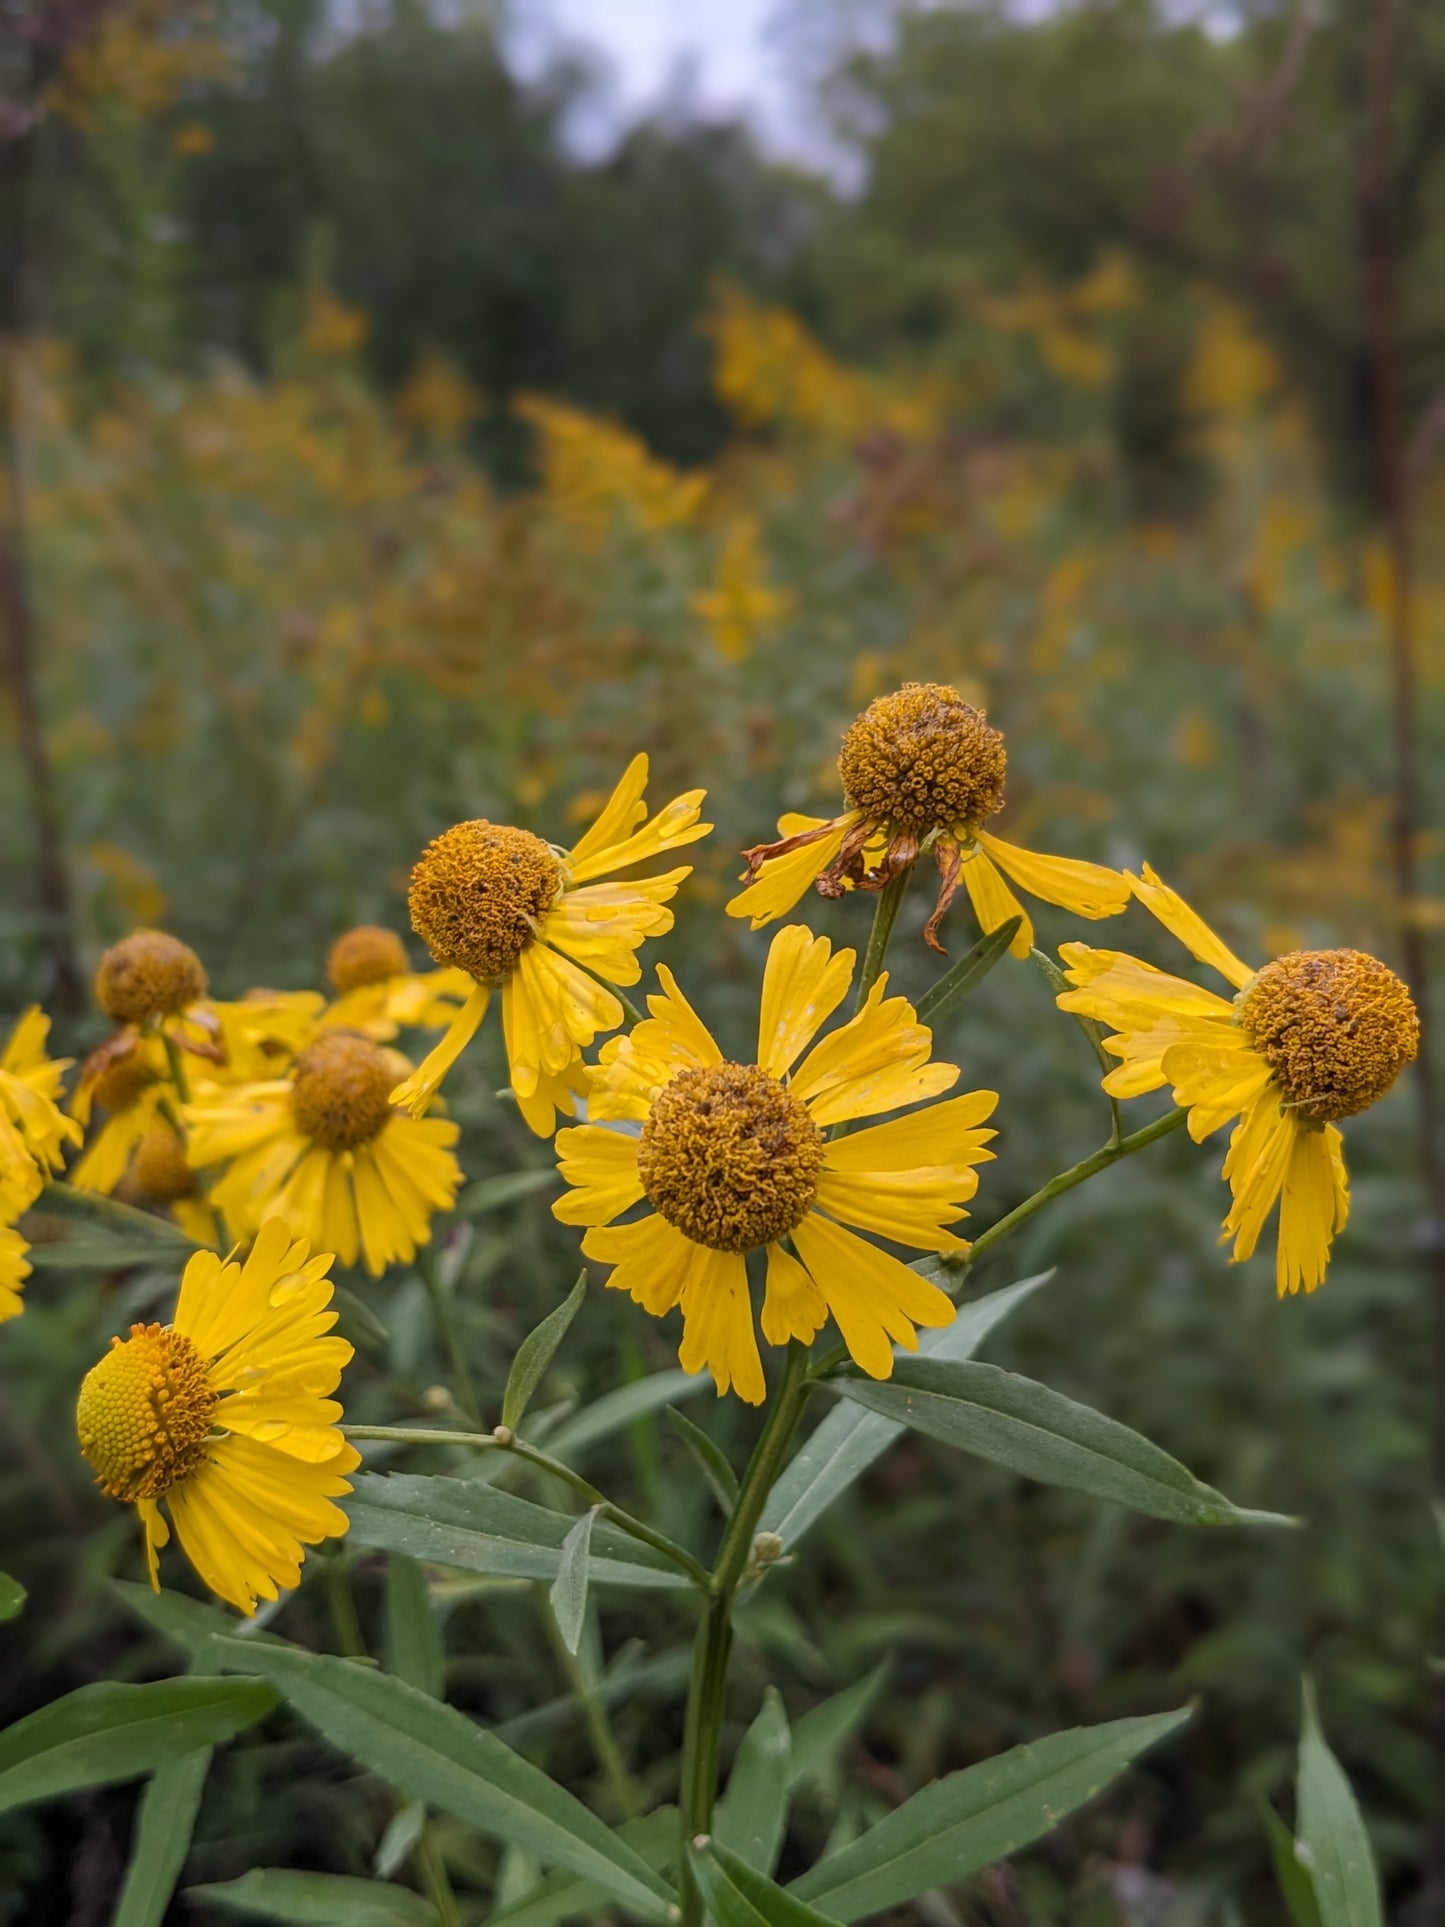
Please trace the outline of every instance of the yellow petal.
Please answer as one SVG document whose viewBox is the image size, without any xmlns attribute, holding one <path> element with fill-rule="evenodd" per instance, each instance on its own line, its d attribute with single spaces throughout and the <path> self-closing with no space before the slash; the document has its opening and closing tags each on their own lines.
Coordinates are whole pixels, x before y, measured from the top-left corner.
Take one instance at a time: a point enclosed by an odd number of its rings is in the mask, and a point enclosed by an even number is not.
<svg viewBox="0 0 1445 1927">
<path fill-rule="evenodd" d="M 974 1170 L 930 1169 L 926 1167 L 913 1172 L 841 1173 L 825 1171 L 819 1177 L 814 1203 L 816 1209 L 841 1222 L 918 1249 L 956 1253 L 968 1250 L 968 1242 L 944 1228 L 966 1214 L 962 1202 L 976 1193 L 979 1178 Z"/>
<path fill-rule="evenodd" d="M 1017 916 L 1023 919 L 1010 946 L 1011 955 L 1026 958 L 1033 944 L 1033 926 L 1022 906 L 988 856 L 979 847 L 964 855 L 962 877 L 981 929 L 986 935 Z"/>
<path fill-rule="evenodd" d="M 761 1317 L 762 1333 L 770 1344 L 781 1346 L 793 1338 L 808 1345 L 828 1319 L 828 1308 L 825 1299 L 805 1267 L 779 1244 L 768 1244 L 765 1296 Z"/>
<path fill-rule="evenodd" d="M 609 811 L 568 856 L 569 882 L 579 884 L 697 841 L 711 832 L 712 825 L 698 821 L 706 792 L 700 788 L 677 796 L 632 834 L 603 843 L 597 833 Z"/>
<path fill-rule="evenodd" d="M 1222 1172 L 1231 1187 L 1233 1204 L 1224 1226 L 1225 1237 L 1234 1239 L 1232 1261 L 1241 1263 L 1253 1254 L 1265 1221 L 1281 1191 L 1297 1133 L 1302 1127 L 1295 1114 L 1285 1109 L 1279 1089 L 1270 1085 L 1234 1129 Z"/>
<path fill-rule="evenodd" d="M 606 1282 L 610 1288 L 626 1290 L 636 1303 L 657 1317 L 676 1306 L 697 1248 L 660 1215 L 654 1214 L 630 1225 L 592 1228 L 585 1235 L 581 1245 L 584 1256 L 616 1267 Z"/>
<path fill-rule="evenodd" d="M 1283 1182 L 1276 1260 L 1276 1282 L 1279 1295 L 1314 1291 L 1324 1280 L 1333 1238 L 1347 1222 L 1349 1201 L 1340 1134 L 1333 1125 L 1296 1132 Z"/>
<path fill-rule="evenodd" d="M 870 1376 L 881 1379 L 892 1375 L 894 1342 L 916 1351 L 916 1326 L 935 1327 L 951 1324 L 957 1311 L 947 1296 L 895 1258 L 817 1214 L 810 1214 L 791 1233 L 800 1257 L 820 1289 L 853 1360 Z"/>
<path fill-rule="evenodd" d="M 999 1096 L 990 1091 L 975 1091 L 877 1125 L 873 1125 L 827 1143 L 824 1168 L 835 1171 L 906 1172 L 925 1165 L 962 1167 L 992 1159 L 995 1154 L 983 1148 L 997 1133 L 991 1129 L 979 1129 L 995 1110 Z"/>
<path fill-rule="evenodd" d="M 838 854 L 849 831 L 861 818 L 861 812 L 853 811 L 835 819 L 831 833 L 763 862 L 754 880 L 724 906 L 729 916 L 749 919 L 754 930 L 794 908 L 820 874 Z"/>
<path fill-rule="evenodd" d="M 1032 895 L 1092 920 L 1118 914 L 1127 907 L 1130 897 L 1129 879 L 1110 868 L 1090 862 L 1025 851 L 981 830 L 974 832 L 978 842 L 1015 884 Z"/>
<path fill-rule="evenodd" d="M 596 820 L 570 853 L 571 863 L 585 862 L 600 852 L 623 842 L 646 817 L 644 796 L 649 774 L 649 760 L 646 753 L 638 753 L 631 761 Z"/>
<path fill-rule="evenodd" d="M 490 999 L 490 988 L 478 984 L 451 1022 L 444 1036 L 416 1069 L 391 1092 L 391 1102 L 409 1111 L 413 1117 L 421 1117 L 432 1102 L 443 1080 L 478 1029 L 485 1015 Z"/>
<path fill-rule="evenodd" d="M 684 866 L 652 879 L 596 884 L 563 893 L 542 920 L 539 939 L 613 984 L 628 985 L 638 981 L 642 970 L 634 953 L 646 939 L 666 934 L 673 926 L 673 912 L 665 906 L 692 870 Z"/>
<path fill-rule="evenodd" d="M 1242 988 L 1256 973 L 1236 957 L 1190 906 L 1161 880 L 1151 866 L 1144 864 L 1142 879 L 1130 876 L 1129 880 L 1133 893 L 1167 929 L 1179 939 L 1199 961 L 1215 968 L 1237 989 Z"/>
<path fill-rule="evenodd" d="M 748 1404 L 761 1404 L 767 1392 L 754 1326 L 745 1261 L 741 1254 L 697 1247 L 680 1298 L 684 1319 L 684 1333 L 678 1356 L 684 1371 L 710 1370 L 720 1397 L 732 1388 Z"/>
<path fill-rule="evenodd" d="M 1188 1129 L 1196 1143 L 1251 1106 L 1261 1096 L 1271 1076 L 1270 1066 L 1252 1049 L 1238 1028 L 1212 1025 L 1169 1045 L 1162 1055 L 1161 1069 L 1173 1088 L 1174 1102 L 1190 1110 Z"/>
<path fill-rule="evenodd" d="M 852 976 L 856 954 L 849 948 L 835 954 L 827 937 L 815 937 L 802 925 L 791 925 L 778 932 L 770 945 L 761 994 L 757 1061 L 762 1069 L 781 1079 L 846 995 Z"/>
<path fill-rule="evenodd" d="M 901 996 L 882 1002 L 888 979 L 885 971 L 874 983 L 862 1010 L 846 1024 L 815 1045 L 793 1076 L 790 1088 L 808 1106 L 813 1119 L 820 1126 L 897 1109 L 951 1088 L 961 1074 L 956 1066 L 928 1063 L 932 1042 L 931 1030 L 918 1023 L 913 1007 Z"/>
<path fill-rule="evenodd" d="M 591 1124 L 559 1132 L 555 1141 L 560 1173 L 571 1189 L 552 1203 L 552 1214 L 563 1223 L 592 1226 L 607 1224 L 640 1201 L 644 1193 L 638 1170 L 638 1138 Z"/>
</svg>

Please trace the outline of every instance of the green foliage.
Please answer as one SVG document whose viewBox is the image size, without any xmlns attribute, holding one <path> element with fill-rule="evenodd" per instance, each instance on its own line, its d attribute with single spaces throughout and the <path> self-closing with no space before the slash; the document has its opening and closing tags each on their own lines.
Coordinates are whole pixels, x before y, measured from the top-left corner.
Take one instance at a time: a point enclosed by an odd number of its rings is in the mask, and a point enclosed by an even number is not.
<svg viewBox="0 0 1445 1927">
<path fill-rule="evenodd" d="M 1296 1794 L 1298 1815 L 1297 1854 L 1312 1879 L 1322 1927 L 1383 1927 L 1384 1916 L 1378 1876 L 1365 1824 L 1350 1784 L 1322 1734 L 1313 1683 L 1306 1679 L 1303 1689 L 1303 1717 Z"/>
</svg>

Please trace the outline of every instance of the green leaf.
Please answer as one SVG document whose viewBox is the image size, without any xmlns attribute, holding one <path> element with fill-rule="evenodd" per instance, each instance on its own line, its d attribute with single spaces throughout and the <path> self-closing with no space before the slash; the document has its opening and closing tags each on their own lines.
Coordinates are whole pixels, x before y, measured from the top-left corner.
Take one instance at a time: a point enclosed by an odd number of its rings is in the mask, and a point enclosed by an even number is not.
<svg viewBox="0 0 1445 1927">
<path fill-rule="evenodd" d="M 426 1809 L 420 1801 L 406 1801 L 399 1806 L 388 1823 L 378 1844 L 372 1860 L 372 1871 L 376 1878 L 387 1881 L 398 1872 L 418 1844 L 426 1824 Z"/>
<path fill-rule="evenodd" d="M 608 1896 L 596 1883 L 561 1874 L 548 1875 L 520 1899 L 488 1916 L 487 1927 L 558 1927 L 562 1922 L 584 1916 L 589 1923 L 606 1916 Z M 618 1830 L 621 1836 L 649 1865 L 660 1870 L 670 1863 L 676 1851 L 678 1819 L 675 1807 L 665 1806 L 637 1819 L 624 1822 Z"/>
<path fill-rule="evenodd" d="M 658 1409 L 681 1398 L 695 1396 L 713 1387 L 710 1375 L 670 1370 L 653 1374 L 612 1391 L 575 1413 L 547 1437 L 547 1453 L 570 1463 L 583 1450 Z"/>
<path fill-rule="evenodd" d="M 587 1287 L 587 1274 L 584 1268 L 567 1298 L 549 1314 L 527 1337 L 517 1351 L 505 1387 L 502 1409 L 502 1423 L 513 1431 L 517 1429 L 530 1401 L 583 1302 Z"/>
<path fill-rule="evenodd" d="M 789 1788 L 792 1783 L 790 1730 L 782 1699 L 775 1686 L 765 1689 L 763 1706 L 738 1747 L 724 1797 L 717 1804 L 713 1827 L 713 1840 L 765 1875 L 772 1875 L 786 1827 Z"/>
<path fill-rule="evenodd" d="M 782 1889 L 715 1840 L 704 1837 L 689 1848 L 689 1863 L 710 1915 L 718 1927 L 834 1927 L 833 1921 Z"/>
<path fill-rule="evenodd" d="M 154 1772 L 138 1806 L 131 1857 L 111 1927 L 161 1927 L 186 1858 L 212 1756 L 211 1748 L 202 1747 L 161 1763 Z"/>
<path fill-rule="evenodd" d="M 550 1602 L 560 1635 L 568 1652 L 575 1655 L 579 1648 L 585 1621 L 590 1569 L 590 1544 L 599 1508 L 593 1507 L 578 1519 L 563 1541 L 556 1577 L 550 1590 Z"/>
<path fill-rule="evenodd" d="M 1285 1525 L 1295 1523 L 1279 1515 L 1237 1508 L 1160 1448 L 1127 1427 L 1032 1380 L 981 1362 L 924 1357 L 900 1360 L 886 1383 L 847 1377 L 830 1382 L 848 1398 L 923 1433 L 1042 1482 L 1082 1491 L 1155 1517 L 1199 1525 Z"/>
<path fill-rule="evenodd" d="M 861 1476 L 907 1428 L 904 1424 L 844 1403 L 835 1408 L 810 1435 L 784 1471 L 768 1499 L 759 1529 L 776 1533 L 791 1548 L 835 1499 Z M 954 1324 L 922 1338 L 921 1350 L 932 1358 L 968 1359 L 992 1329 L 1054 1275 L 1051 1270 L 1023 1280 L 959 1308 Z M 926 1260 L 913 1268 L 927 1276 L 938 1267 Z"/>
<path fill-rule="evenodd" d="M 0 1573 L 0 1623 L 7 1622 L 20 1614 L 27 1598 L 27 1592 L 21 1584 L 8 1574 Z"/>
<path fill-rule="evenodd" d="M 254 1869 L 235 1881 L 188 1888 L 186 1897 L 239 1915 L 307 1927 L 436 1927 L 437 1915 L 429 1903 L 410 1889 L 362 1879 L 281 1869 Z"/>
<path fill-rule="evenodd" d="M 188 1676 L 141 1685 L 102 1682 L 81 1687 L 11 1725 L 0 1737 L 0 1812 L 78 1789 L 139 1777 L 181 1753 L 223 1741 L 263 1717 L 276 1703 L 276 1693 L 259 1682 Z"/>
<path fill-rule="evenodd" d="M 491 1733 L 397 1679 L 330 1656 L 313 1655 L 296 1648 L 217 1639 L 209 1649 L 226 1667 L 266 1678 L 333 1745 L 412 1798 L 449 1813 L 481 1831 L 524 1848 L 544 1862 L 597 1881 L 615 1899 L 646 1920 L 664 1920 L 671 1895 L 663 1880 L 582 1803 Z"/>
<path fill-rule="evenodd" d="M 1022 916 L 1015 916 L 985 935 L 961 958 L 944 973 L 917 1002 L 916 1009 L 920 1021 L 935 1025 L 955 1005 L 974 991 L 1008 950 L 1022 922 Z"/>
<path fill-rule="evenodd" d="M 46 1243 L 31 1247 L 26 1255 L 35 1270 L 86 1270 L 111 1271 L 146 1266 L 174 1266 L 178 1260 L 196 1249 L 190 1240 L 177 1235 L 165 1241 L 147 1242 L 132 1240 L 84 1238 Z"/>
<path fill-rule="evenodd" d="M 276 1635 L 255 1628 L 254 1622 L 240 1620 L 218 1607 L 169 1591 L 153 1592 L 148 1585 L 112 1579 L 109 1586 L 123 1605 L 187 1654 L 193 1655 L 213 1636 L 250 1638 L 281 1644 Z"/>
<path fill-rule="evenodd" d="M 730 1514 L 739 1492 L 739 1481 L 718 1445 L 698 1426 L 676 1407 L 669 1405 L 665 1409 L 668 1420 L 677 1436 L 690 1453 L 726 1516 Z"/>
<path fill-rule="evenodd" d="M 403 1554 L 391 1553 L 387 1567 L 387 1633 L 389 1670 L 417 1689 L 439 1699 L 444 1697 L 444 1652 L 440 1629 L 421 1566 Z"/>
<path fill-rule="evenodd" d="M 1262 1801 L 1262 1815 L 1277 1879 L 1293 1927 L 1323 1927 L 1312 1875 L 1299 1859 L 1295 1840 L 1268 1801 Z"/>
<path fill-rule="evenodd" d="M 839 1747 L 859 1726 L 887 1678 L 890 1662 L 886 1657 L 869 1675 L 806 1713 L 796 1723 L 792 1732 L 790 1785 L 795 1788 L 818 1778 L 829 1769 Z"/>
<path fill-rule="evenodd" d="M 439 1476 L 361 1475 L 344 1507 L 351 1519 L 350 1543 L 485 1574 L 554 1581 L 560 1568 L 563 1546 L 576 1518 L 474 1482 Z M 691 1583 L 664 1557 L 603 1522 L 598 1522 L 589 1567 L 592 1583 L 683 1589 Z"/>
<path fill-rule="evenodd" d="M 456 1206 L 457 1215 L 473 1220 L 544 1189 L 555 1187 L 560 1180 L 555 1165 L 528 1170 L 500 1174 L 478 1180 L 463 1190 Z"/>
<path fill-rule="evenodd" d="M 1303 1682 L 1302 1728 L 1297 1777 L 1297 1854 L 1312 1877 L 1322 1927 L 1384 1927 L 1380 1886 L 1365 1825 L 1349 1782 L 1322 1734 L 1312 1681 Z"/>
<path fill-rule="evenodd" d="M 1021 1746 L 929 1785 L 850 1845 L 828 1857 L 795 1882 L 788 1891 L 824 1907 L 835 1919 L 850 1921 L 897 1906 L 934 1886 L 951 1884 L 1015 1852 L 1051 1830 L 1068 1813 L 1092 1799 L 1137 1756 L 1183 1725 L 1192 1716 L 1185 1710 L 1066 1731 Z"/>
</svg>

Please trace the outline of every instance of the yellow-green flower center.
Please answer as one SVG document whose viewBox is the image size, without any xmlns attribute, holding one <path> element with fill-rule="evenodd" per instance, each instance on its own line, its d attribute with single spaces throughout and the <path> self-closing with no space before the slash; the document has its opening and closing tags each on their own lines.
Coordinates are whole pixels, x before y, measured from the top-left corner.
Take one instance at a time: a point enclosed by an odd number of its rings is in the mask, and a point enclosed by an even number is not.
<svg viewBox="0 0 1445 1927">
<path fill-rule="evenodd" d="M 123 1501 L 154 1499 L 196 1471 L 202 1463 L 217 1401 L 204 1361 L 191 1340 L 168 1326 L 134 1324 L 126 1341 L 113 1338 L 111 1351 L 85 1376 L 77 1403 L 77 1426 L 80 1445 L 104 1492 Z"/>
<path fill-rule="evenodd" d="M 412 871 L 409 896 L 412 925 L 439 965 L 463 968 L 481 983 L 496 982 L 509 974 L 562 887 L 561 867 L 549 846 L 530 832 L 480 819 L 458 824 L 430 843 Z"/>
<path fill-rule="evenodd" d="M 316 1144 L 329 1151 L 351 1150 L 377 1136 L 392 1115 L 390 1093 L 397 1081 L 396 1059 L 365 1038 L 347 1031 L 331 1031 L 321 1036 L 298 1055 L 292 1076 L 292 1108 L 297 1129 Z"/>
<path fill-rule="evenodd" d="M 918 835 L 960 823 L 978 825 L 994 814 L 1002 805 L 1007 761 L 1003 735 L 987 723 L 985 715 L 947 685 L 909 683 L 892 694 L 876 699 L 853 723 L 844 737 L 838 767 L 846 799 L 872 822 L 887 823 Z"/>
<path fill-rule="evenodd" d="M 1388 1091 L 1402 1067 L 1413 1060 L 1418 1049 L 1419 1019 L 1408 989 L 1393 971 L 1373 957 L 1352 949 L 1293 952 L 1265 966 L 1240 998 L 1238 1020 L 1250 1042 L 1268 1064 L 1293 1109 L 1315 1122 L 1336 1121 L 1364 1110 Z"/>
<path fill-rule="evenodd" d="M 208 981 L 199 958 L 191 948 L 164 932 L 140 929 L 103 953 L 94 982 L 94 992 L 101 1009 L 117 1024 L 140 1024 L 179 1012 L 205 995 Z"/>
<path fill-rule="evenodd" d="M 338 995 L 409 973 L 410 962 L 401 939 L 395 932 L 380 926 L 359 926 L 342 934 L 332 943 L 327 960 L 327 976 Z"/>
<path fill-rule="evenodd" d="M 778 1239 L 801 1221 L 813 1203 L 824 1156 L 824 1138 L 801 1101 L 760 1067 L 728 1064 L 679 1072 L 657 1097 L 643 1129 L 638 1154 L 639 1171 L 647 1196 L 658 1212 L 693 1242 L 718 1250 L 742 1252 Z"/>
</svg>

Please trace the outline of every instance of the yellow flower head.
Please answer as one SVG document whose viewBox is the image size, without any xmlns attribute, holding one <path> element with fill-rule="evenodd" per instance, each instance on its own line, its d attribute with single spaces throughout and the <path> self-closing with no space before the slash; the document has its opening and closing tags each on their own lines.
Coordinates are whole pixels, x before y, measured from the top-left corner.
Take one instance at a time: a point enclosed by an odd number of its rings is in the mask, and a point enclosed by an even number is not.
<svg viewBox="0 0 1445 1927">
<path fill-rule="evenodd" d="M 403 942 L 395 932 L 380 926 L 359 926 L 343 933 L 332 945 L 327 960 L 327 975 L 337 997 L 321 1018 L 322 1026 L 355 1030 L 382 1043 L 395 1037 L 402 1028 L 448 1026 L 459 1014 L 474 986 L 465 970 L 450 968 L 415 974 Z"/>
<path fill-rule="evenodd" d="M 78 1124 L 91 1127 L 97 1107 L 103 1114 L 70 1178 L 78 1188 L 109 1195 L 119 1187 L 138 1144 L 150 1133 L 166 1127 L 168 1111 L 173 1117 L 179 1101 L 161 1039 L 127 1026 L 113 1035 L 84 1061 L 70 1107 Z"/>
<path fill-rule="evenodd" d="M 133 1145 L 125 1172 L 115 1188 L 118 1198 L 137 1207 L 166 1210 L 195 1243 L 213 1245 L 219 1242 L 214 1214 L 201 1188 L 199 1176 L 188 1161 L 185 1141 L 173 1124 L 164 1120 L 142 1134 Z"/>
<path fill-rule="evenodd" d="M 894 1343 L 916 1350 L 916 1327 L 946 1326 L 956 1314 L 948 1296 L 909 1267 L 846 1227 L 933 1252 L 965 1252 L 968 1244 L 945 1227 L 962 1217 L 994 1131 L 981 1128 L 998 1102 L 993 1092 L 976 1092 L 830 1141 L 827 1126 L 879 1115 L 949 1091 L 960 1077 L 956 1066 L 930 1062 L 932 1037 L 903 997 L 885 999 L 886 974 L 878 977 L 859 1013 L 816 1045 L 813 1038 L 848 993 L 855 957 L 799 926 L 788 926 L 773 939 L 763 982 L 756 1063 L 729 1063 L 664 966 L 658 968 L 664 994 L 648 999 L 652 1017 L 604 1047 L 588 1095 L 590 1124 L 558 1133 L 559 1168 L 572 1189 L 552 1206 L 561 1222 L 588 1226 L 583 1253 L 615 1267 L 608 1281 L 658 1317 L 680 1305 L 685 1325 L 679 1360 L 687 1370 L 710 1369 L 720 1394 L 732 1387 L 750 1404 L 765 1397 L 745 1257 L 753 1249 L 767 1252 L 761 1328 L 768 1343 L 811 1342 L 831 1314 L 855 1362 L 875 1378 L 891 1375 Z M 612 1221 L 645 1200 L 652 1213 L 620 1227 Z M 603 1119 L 641 1125 L 639 1136 L 603 1127 Z"/>
<path fill-rule="evenodd" d="M 1294 952 L 1252 971 L 1145 865 L 1142 879 L 1130 878 L 1134 893 L 1198 960 L 1217 970 L 1237 993 L 1230 1000 L 1123 954 L 1070 943 L 1061 950 L 1073 989 L 1058 998 L 1061 1007 L 1113 1027 L 1105 1048 L 1123 1061 L 1103 1081 L 1111 1095 L 1124 1098 L 1170 1085 L 1196 1142 L 1237 1118 L 1223 1170 L 1234 1200 L 1223 1230 L 1236 1262 L 1250 1257 L 1276 1199 L 1280 1204 L 1275 1277 L 1280 1294 L 1314 1290 L 1323 1280 L 1334 1235 L 1345 1227 L 1350 1203 L 1338 1122 L 1382 1098 L 1418 1049 L 1419 1019 L 1406 986 L 1380 961 L 1352 949 Z"/>
<path fill-rule="evenodd" d="M 143 1524 L 152 1586 L 159 1590 L 158 1553 L 171 1536 L 159 1503 L 163 1499 L 183 1549 L 207 1586 L 245 1614 L 298 1582 L 305 1547 L 345 1532 L 349 1521 L 333 1501 L 346 1493 L 359 1456 L 337 1428 L 342 1409 L 331 1397 L 353 1348 L 333 1335 L 331 1255 L 308 1256 L 309 1246 L 274 1219 L 263 1226 L 244 1265 L 197 1252 L 185 1269 L 173 1324 L 134 1325 L 85 1377 L 76 1410 L 80 1446 L 105 1493 L 137 1506 Z"/>
<path fill-rule="evenodd" d="M 1023 920 L 1010 948 L 1025 957 L 1033 943 L 1032 925 L 1009 885 L 1093 920 L 1119 913 L 1128 904 L 1129 886 L 1120 874 L 1097 864 L 1027 852 L 990 834 L 983 826 L 1003 805 L 1007 758 L 1002 734 L 950 685 L 912 683 L 871 703 L 844 735 L 838 766 L 847 809 L 830 820 L 788 816 L 779 821 L 780 840 L 748 849 L 745 889 L 726 906 L 729 915 L 749 918 L 754 930 L 795 907 L 811 883 L 826 897 L 839 897 L 849 888 L 880 890 L 931 847 L 940 871 L 940 894 L 923 934 L 930 947 L 942 954 L 936 931 L 962 881 L 985 933 L 1018 916 Z"/>
<path fill-rule="evenodd" d="M 32 1268 L 26 1256 L 29 1246 L 23 1236 L 11 1225 L 0 1222 L 0 1324 L 19 1315 L 24 1309 L 21 1295 L 25 1279 L 30 1275 Z"/>
<path fill-rule="evenodd" d="M 203 1091 L 184 1111 L 190 1163 L 200 1169 L 224 1162 L 228 1167 L 211 1188 L 211 1199 L 236 1237 L 249 1238 L 267 1219 L 282 1219 L 294 1234 L 330 1249 L 349 1267 L 361 1256 L 374 1277 L 394 1262 L 410 1262 L 430 1237 L 433 1214 L 451 1208 L 462 1175 L 452 1152 L 459 1128 L 445 1118 L 413 1118 L 393 1106 L 391 1092 L 408 1060 L 359 1034 L 330 1029 L 303 1048 L 283 1078 Z"/>
<path fill-rule="evenodd" d="M 473 989 L 442 1041 L 392 1096 L 419 1118 L 483 1019 L 494 987 L 500 987 L 503 1031 L 513 1090 L 526 1123 L 540 1136 L 553 1131 L 557 1111 L 575 1114 L 575 1092 L 584 1087 L 580 1050 L 624 1021 L 623 1006 L 605 985 L 630 986 L 642 975 L 635 953 L 647 937 L 665 934 L 674 922 L 667 905 L 691 866 L 646 879 L 602 881 L 616 872 L 701 839 L 712 826 L 698 821 L 705 791 L 687 791 L 648 820 L 644 799 L 649 759 L 636 756 L 592 827 L 571 850 L 558 849 L 525 830 L 477 819 L 456 825 L 430 844 L 413 870 L 409 897 L 413 926 L 439 965 L 466 973 Z"/>
<path fill-rule="evenodd" d="M 65 1145 L 80 1142 L 80 1128 L 61 1112 L 57 1104 L 63 1074 L 71 1060 L 52 1060 L 45 1054 L 50 1021 L 37 1006 L 31 1006 L 16 1020 L 0 1056 L 0 1221 L 13 1220 L 37 1198 L 49 1173 L 63 1168 Z"/>
</svg>

